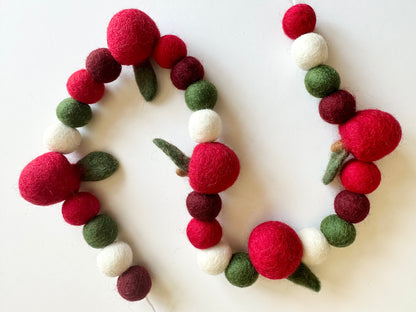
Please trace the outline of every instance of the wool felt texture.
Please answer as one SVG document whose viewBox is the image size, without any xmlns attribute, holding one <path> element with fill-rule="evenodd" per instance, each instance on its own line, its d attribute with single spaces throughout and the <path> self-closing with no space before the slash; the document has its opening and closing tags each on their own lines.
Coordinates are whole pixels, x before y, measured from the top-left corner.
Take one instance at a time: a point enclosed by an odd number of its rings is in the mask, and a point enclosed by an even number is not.
<svg viewBox="0 0 416 312">
<path fill-rule="evenodd" d="M 172 82 L 175 87 L 181 90 L 186 90 L 190 85 L 199 80 L 203 79 L 204 75 L 204 69 L 201 63 L 195 57 L 187 56 L 179 61 L 175 65 L 171 71 L 170 77 Z"/>
<path fill-rule="evenodd" d="M 157 80 L 156 75 L 150 62 L 148 60 L 139 65 L 135 65 L 134 68 L 135 81 L 141 93 L 145 100 L 149 102 L 149 101 L 153 100 L 156 95 L 158 88 Z"/>
<path fill-rule="evenodd" d="M 298 234 L 303 246 L 303 251 L 302 262 L 308 265 L 316 265 L 320 264 L 325 261 L 330 250 L 330 246 L 327 241 L 325 237 L 319 229 L 313 228 L 303 228 Z"/>
<path fill-rule="evenodd" d="M 116 61 L 107 48 L 98 48 L 100 49 L 93 50 L 88 56 L 86 60 L 86 69 L 90 74 L 95 81 L 99 83 L 108 83 L 113 81 L 117 79 L 121 72 L 122 68 L 121 64 Z"/>
<path fill-rule="evenodd" d="M 99 181 L 107 178 L 113 174 L 117 170 L 119 166 L 119 162 L 110 154 L 100 151 L 96 151 L 88 154 L 78 161 L 76 165 L 79 169 L 81 173 L 81 177 L 82 181 Z"/>
<path fill-rule="evenodd" d="M 62 154 L 54 152 L 49 152 L 39 156 L 27 164 L 22 171 L 19 178 L 19 190 L 22 197 L 32 204 L 44 206 L 51 205 L 63 201 L 79 190 L 80 182 L 80 173 L 68 161 Z"/>
<path fill-rule="evenodd" d="M 310 289 L 316 292 L 319 292 L 321 288 L 321 285 L 319 280 L 313 273 L 304 263 L 300 263 L 300 264 L 294 273 L 290 275 L 287 279 L 291 281 L 296 284 L 301 285 Z"/>
<path fill-rule="evenodd" d="M 199 193 L 212 194 L 220 193 L 221 192 L 232 186 L 238 177 L 240 170 L 240 165 L 238 157 L 232 150 L 222 143 L 214 142 L 212 143 L 199 143 L 194 149 L 189 165 L 189 181 L 192 188 Z"/>
<path fill-rule="evenodd" d="M 217 245 L 206 249 L 199 249 L 197 252 L 197 262 L 200 269 L 204 272 L 210 275 L 217 275 L 223 273 L 227 267 L 232 256 L 232 251 L 230 246 L 224 242 L 220 241 Z"/>
<path fill-rule="evenodd" d="M 65 200 L 62 206 L 62 214 L 64 219 L 68 224 L 77 226 L 86 224 L 90 220 L 97 215 L 100 210 L 100 203 L 98 199 L 92 194 L 88 192 L 79 192 Z"/>
<path fill-rule="evenodd" d="M 332 182 L 336 176 L 341 166 L 346 158 L 349 154 L 348 152 L 343 149 L 341 151 L 337 152 L 332 152 L 331 154 L 330 161 L 329 161 L 324 175 L 322 180 L 325 185 L 326 185 Z"/>
<path fill-rule="evenodd" d="M 292 45 L 291 50 L 291 54 L 297 66 L 302 69 L 306 71 L 321 64 L 325 63 L 328 57 L 328 48 L 327 44 L 325 40 L 321 35 L 314 33 L 306 33 L 295 40 Z"/>
<path fill-rule="evenodd" d="M 101 250 L 97 257 L 97 266 L 102 273 L 107 276 L 111 277 L 115 277 L 120 275 L 128 269 L 132 265 L 133 261 L 133 255 L 132 251 L 130 247 L 127 243 L 121 241 L 117 241 L 107 246 Z"/>
<path fill-rule="evenodd" d="M 193 218 L 188 224 L 186 231 L 189 240 L 193 246 L 199 249 L 205 249 L 214 246 L 220 242 L 222 235 L 222 228 L 220 224 L 219 224 L 217 220 L 210 222 L 199 221 L 199 220 Z"/>
<path fill-rule="evenodd" d="M 152 54 L 155 45 L 160 36 L 160 33 L 154 21 L 145 13 L 137 9 L 126 9 L 119 12 L 113 16 L 107 28 L 107 45 L 113 57 L 122 65 L 137 65 L 148 59 Z"/>
<path fill-rule="evenodd" d="M 233 285 L 242 288 L 250 286 L 255 283 L 258 277 L 258 273 L 251 262 L 250 258 L 248 254 L 244 252 L 234 253 L 225 271 L 225 275 L 228 281 Z"/>
<path fill-rule="evenodd" d="M 159 138 L 155 138 L 154 140 L 153 138 L 153 143 L 167 155 L 174 163 L 174 164 L 186 174 L 188 173 L 188 168 L 190 160 L 191 159 L 187 156 L 180 150 L 177 147 L 170 143 L 164 140 Z"/>
<path fill-rule="evenodd" d="M 296 4 L 287 10 L 283 18 L 282 23 L 284 33 L 291 39 L 295 39 L 302 35 L 313 31 L 315 27 L 316 23 L 316 16 L 313 8 L 306 4 Z"/>
<path fill-rule="evenodd" d="M 60 102 L 56 109 L 56 114 L 59 120 L 64 124 L 70 127 L 75 128 L 85 126 L 91 120 L 92 116 L 92 111 L 90 106 L 84 103 L 82 103 L 72 98 L 67 98 Z"/>
<path fill-rule="evenodd" d="M 326 238 L 329 244 L 335 247 L 344 247 L 348 246 L 354 242 L 356 235 L 356 230 L 354 225 L 342 219 L 335 214 L 328 216 L 321 221 L 320 229 L 323 234 Z"/>
<path fill-rule="evenodd" d="M 214 220 L 218 215 L 220 211 L 222 206 L 222 202 L 221 197 L 217 194 L 202 194 L 194 191 L 189 193 L 186 199 L 186 203 L 187 209 L 190 215 L 194 218 L 200 221 L 210 222 Z"/>
<path fill-rule="evenodd" d="M 216 89 L 215 85 L 208 81 L 204 80 L 200 80 L 192 84 L 186 89 L 185 94 L 185 101 L 189 109 L 193 111 L 197 111 L 203 109 L 213 109 L 217 101 L 218 95 L 217 89 Z"/>
<path fill-rule="evenodd" d="M 148 272 L 145 268 L 141 266 L 136 265 L 131 267 L 126 271 L 120 275 L 117 281 L 117 288 L 120 295 L 125 299 L 129 301 L 137 301 L 142 299 L 146 297 L 149 292 L 151 288 L 152 284 L 151 278 Z"/>
<path fill-rule="evenodd" d="M 82 69 L 73 73 L 69 78 L 66 85 L 69 95 L 76 100 L 83 103 L 88 104 L 92 104 L 98 102 L 103 96 L 105 91 L 105 87 L 103 83 L 96 82 L 86 69 Z"/>
<path fill-rule="evenodd" d="M 368 194 L 376 190 L 379 185 L 381 181 L 381 174 L 377 166 L 373 163 L 368 163 L 364 162 L 354 159 L 352 159 L 345 164 L 341 171 L 340 176 L 341 182 L 346 189 L 352 192 L 362 194 Z"/>
<path fill-rule="evenodd" d="M 319 108 L 319 113 L 322 119 L 327 122 L 331 124 L 342 124 L 346 122 L 353 117 L 356 113 L 356 102 L 354 96 L 348 92 L 344 90 L 339 90 L 327 96 L 320 101 Z"/>
<path fill-rule="evenodd" d="M 267 278 L 272 279 L 279 279 L 286 278 L 292 274 L 300 264 L 302 256 L 302 244 L 296 232 L 290 226 L 278 221 L 269 221 L 261 224 L 254 228 L 250 235 L 248 243 L 248 252 L 251 260 L 258 273 Z"/>
<path fill-rule="evenodd" d="M 109 215 L 101 214 L 94 217 L 87 223 L 83 227 L 83 235 L 85 240 L 91 247 L 96 248 L 103 248 L 109 245 L 114 242 L 117 236 L 118 232 L 118 228 L 116 223 Z"/>
<path fill-rule="evenodd" d="M 370 207 L 370 202 L 365 195 L 361 194 L 354 193 L 347 190 L 342 191 L 335 197 L 334 204 L 335 211 L 338 216 L 344 220 L 350 223 L 358 223 L 365 219 L 369 213 Z"/>
<path fill-rule="evenodd" d="M 378 160 L 392 152 L 398 145 L 401 139 L 402 133 L 400 125 L 394 117 L 388 113 L 378 110 L 371 109 L 360 111 L 352 118 L 345 123 L 339 126 L 339 131 L 345 148 L 349 151 L 359 160 L 366 162 L 370 162 Z"/>
<path fill-rule="evenodd" d="M 340 83 L 340 77 L 336 70 L 331 67 L 327 65 L 320 65 L 309 70 L 305 76 L 304 82 L 307 90 L 312 96 L 319 98 L 323 98 L 338 90 Z"/>
<path fill-rule="evenodd" d="M 217 140 L 221 133 L 222 129 L 222 122 L 220 116 L 214 111 L 210 109 L 203 109 L 192 113 L 189 120 L 188 128 L 191 139 L 198 143 L 202 143 L 211 142 Z"/>
<path fill-rule="evenodd" d="M 174 35 L 165 35 L 158 40 L 154 49 L 153 56 L 158 65 L 163 68 L 170 69 L 179 61 L 187 55 L 187 50 L 186 45 L 183 40 L 178 37 Z"/>
<path fill-rule="evenodd" d="M 63 154 L 67 154 L 71 153 L 77 149 L 81 143 L 82 137 L 78 130 L 58 122 L 49 126 L 45 131 L 43 137 L 44 145 L 49 151 L 56 152 Z"/>
</svg>

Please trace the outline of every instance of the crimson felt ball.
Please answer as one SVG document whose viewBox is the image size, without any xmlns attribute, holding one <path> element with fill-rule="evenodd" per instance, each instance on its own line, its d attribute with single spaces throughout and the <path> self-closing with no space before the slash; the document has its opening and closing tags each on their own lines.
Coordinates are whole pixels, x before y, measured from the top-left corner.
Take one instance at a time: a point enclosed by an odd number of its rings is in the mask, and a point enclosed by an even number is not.
<svg viewBox="0 0 416 312">
<path fill-rule="evenodd" d="M 189 240 L 193 246 L 199 249 L 206 249 L 210 247 L 215 246 L 221 240 L 222 234 L 222 228 L 216 219 L 215 221 L 209 222 L 200 221 L 196 219 L 192 219 L 188 224 L 186 232 Z"/>
<path fill-rule="evenodd" d="M 154 21 L 145 13 L 137 9 L 127 9 L 119 12 L 113 16 L 107 28 L 107 42 L 109 50 L 115 59 L 120 63 L 124 65 L 138 65 L 148 59 L 152 54 L 155 45 L 160 36 L 159 31 Z"/>
<path fill-rule="evenodd" d="M 108 83 L 117 79 L 120 74 L 122 68 L 120 63 L 115 60 L 107 48 L 100 48 L 91 52 L 88 56 L 86 60 L 86 68 L 94 80 L 99 83 Z"/>
<path fill-rule="evenodd" d="M 288 37 L 292 39 L 295 39 L 304 34 L 312 32 L 314 30 L 316 22 L 316 16 L 313 8 L 306 4 L 296 4 L 287 10 L 283 18 L 282 22 L 283 30 Z"/>
<path fill-rule="evenodd" d="M 368 199 L 365 195 L 361 194 L 354 193 L 347 190 L 342 191 L 335 197 L 334 204 L 335 211 L 338 216 L 344 220 L 350 223 L 356 223 L 360 222 L 366 218 L 369 212 L 370 208 L 370 203 Z"/>
<path fill-rule="evenodd" d="M 373 163 L 367 163 L 354 159 L 347 162 L 342 169 L 340 175 L 341 181 L 344 187 L 349 191 L 360 194 L 367 194 L 373 192 L 379 185 L 381 181 L 381 174 L 377 166 Z"/>
<path fill-rule="evenodd" d="M 356 105 L 355 98 L 348 92 L 344 90 L 339 90 L 334 92 L 328 96 L 324 97 L 320 102 L 319 107 L 319 113 L 322 119 L 327 122 L 333 124 L 340 124 L 344 123 L 354 116 L 356 111 Z"/>
<path fill-rule="evenodd" d="M 259 225 L 251 232 L 248 243 L 248 253 L 253 264 L 258 273 L 267 278 L 272 279 L 279 279 L 286 278 L 292 274 L 298 267 L 302 259 L 303 249 L 301 241 L 295 231 L 290 227 L 284 223 L 276 221 L 268 221 Z"/>
<path fill-rule="evenodd" d="M 151 277 L 145 268 L 137 265 L 131 267 L 118 277 L 117 284 L 117 288 L 120 295 L 125 299 L 129 301 L 137 301 L 142 299 L 146 297 L 150 290 L 152 285 Z"/>
<path fill-rule="evenodd" d="M 194 57 L 188 56 L 179 61 L 173 68 L 170 75 L 171 80 L 175 87 L 181 90 L 186 90 L 188 86 L 197 81 L 201 80 L 204 76 L 204 69 L 201 63 Z"/>
<path fill-rule="evenodd" d="M 220 196 L 217 194 L 204 194 L 193 191 L 187 196 L 186 203 L 187 208 L 190 215 L 194 218 L 201 221 L 208 221 L 206 222 L 212 221 L 216 218 L 219 213 L 221 209 L 222 203 Z"/>
<path fill-rule="evenodd" d="M 22 197 L 32 204 L 45 206 L 54 204 L 63 201 L 79 190 L 80 182 L 80 173 L 68 161 L 62 154 L 54 152 L 49 152 L 37 157 L 24 167 L 20 175 L 19 182 L 19 190 Z"/>
<path fill-rule="evenodd" d="M 100 204 L 97 198 L 92 194 L 88 192 L 80 192 L 75 194 L 64 202 L 62 206 L 62 213 L 64 220 L 68 223 L 72 225 L 84 225 L 95 216 L 97 215 L 100 209 Z"/>
<path fill-rule="evenodd" d="M 66 85 L 69 95 L 76 100 L 83 103 L 88 104 L 92 104 L 97 102 L 101 99 L 104 94 L 105 88 L 104 84 L 96 82 L 90 74 L 86 69 L 81 69 L 81 70 L 74 72 L 69 78 Z"/>
<path fill-rule="evenodd" d="M 187 55 L 187 49 L 185 44 L 182 39 L 174 35 L 166 35 L 161 37 L 158 41 L 156 45 L 153 53 L 153 57 L 160 67 L 170 69 L 179 61 Z"/>
</svg>

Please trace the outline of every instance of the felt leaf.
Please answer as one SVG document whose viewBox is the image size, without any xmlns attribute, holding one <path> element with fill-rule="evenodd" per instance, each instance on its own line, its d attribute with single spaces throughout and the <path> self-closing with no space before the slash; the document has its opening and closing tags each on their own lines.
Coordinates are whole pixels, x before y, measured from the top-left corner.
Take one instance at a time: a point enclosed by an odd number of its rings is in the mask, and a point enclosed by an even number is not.
<svg viewBox="0 0 416 312">
<path fill-rule="evenodd" d="M 141 93 L 145 99 L 148 102 L 153 100 L 157 92 L 158 87 L 157 82 L 156 75 L 151 64 L 149 60 L 148 60 L 143 63 L 139 65 L 135 65 L 134 68 L 135 79 Z"/>
<path fill-rule="evenodd" d="M 113 156 L 107 153 L 100 151 L 96 151 L 88 154 L 85 157 L 78 161 L 77 165 L 80 169 L 81 173 L 81 179 L 84 181 L 99 181 L 105 179 L 113 174 L 117 169 L 120 163 Z"/>
<path fill-rule="evenodd" d="M 339 170 L 344 161 L 348 155 L 349 153 L 344 149 L 340 150 L 342 151 L 332 153 L 323 178 L 323 183 L 326 185 L 333 181 Z"/>
<path fill-rule="evenodd" d="M 177 147 L 170 143 L 164 140 L 159 138 L 154 138 L 153 143 L 163 151 L 175 164 L 180 169 L 185 173 L 187 174 L 188 172 L 188 168 L 190 160 L 191 159 L 187 156 L 180 150 Z"/>
<path fill-rule="evenodd" d="M 291 274 L 287 279 L 291 281 L 296 284 L 306 287 L 316 292 L 319 292 L 321 287 L 319 279 L 314 274 L 305 264 L 301 263 L 300 264 L 294 273 Z"/>
</svg>

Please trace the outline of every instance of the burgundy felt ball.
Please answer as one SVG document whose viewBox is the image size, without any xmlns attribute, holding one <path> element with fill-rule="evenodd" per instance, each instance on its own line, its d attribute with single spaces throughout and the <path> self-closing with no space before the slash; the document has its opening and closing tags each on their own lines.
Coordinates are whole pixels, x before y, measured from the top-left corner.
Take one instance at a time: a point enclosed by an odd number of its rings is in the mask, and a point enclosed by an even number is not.
<svg viewBox="0 0 416 312">
<path fill-rule="evenodd" d="M 377 166 L 373 163 L 368 163 L 354 159 L 347 162 L 342 169 L 340 175 L 341 181 L 344 187 L 349 191 L 356 193 L 363 194 L 367 194 L 373 192 L 379 185 L 381 181 L 381 174 Z"/>
<path fill-rule="evenodd" d="M 322 119 L 327 122 L 333 124 L 340 124 L 344 123 L 354 116 L 356 111 L 356 105 L 355 98 L 348 92 L 344 90 L 339 90 L 334 92 L 328 96 L 324 97 L 320 102 L 319 107 L 319 113 Z"/>
<path fill-rule="evenodd" d="M 284 223 L 276 221 L 268 221 L 259 225 L 251 232 L 248 243 L 248 253 L 253 265 L 259 274 L 270 279 L 279 279 L 286 278 L 292 274 L 298 267 L 302 259 L 303 249 L 301 241 L 295 231 L 290 227 Z"/>
<path fill-rule="evenodd" d="M 107 48 L 100 48 L 91 52 L 88 56 L 86 60 L 86 68 L 94 80 L 99 83 L 108 83 L 113 81 L 117 79 L 120 74 L 122 69 L 121 64 L 116 61 Z"/>
<path fill-rule="evenodd" d="M 188 86 L 197 81 L 201 80 L 204 76 L 204 69 L 201 63 L 194 57 L 188 56 L 179 61 L 173 68 L 170 75 L 173 85 L 177 88 L 181 90 L 186 90 Z"/>
<path fill-rule="evenodd" d="M 155 45 L 160 36 L 159 31 L 154 21 L 145 13 L 137 9 L 126 9 L 119 12 L 113 16 L 107 28 L 107 42 L 109 50 L 115 59 L 120 63 L 124 65 L 138 65 L 148 59 L 152 54 Z"/>
<path fill-rule="evenodd" d="M 80 182 L 80 173 L 68 161 L 62 154 L 54 152 L 49 152 L 37 157 L 25 166 L 20 175 L 19 182 L 19 190 L 22 197 L 30 203 L 43 206 L 50 205 L 63 201 L 79 190 Z"/>
<path fill-rule="evenodd" d="M 217 194 L 204 194 L 193 191 L 187 196 L 186 203 L 187 208 L 190 215 L 194 218 L 201 221 L 205 221 L 209 222 L 214 220 L 218 215 L 221 209 L 222 203 L 220 196 Z"/>
<path fill-rule="evenodd" d="M 166 35 L 161 37 L 158 41 L 156 45 L 153 53 L 153 57 L 160 67 L 170 69 L 179 61 L 187 55 L 187 50 L 186 45 L 183 40 L 178 37 L 174 35 Z"/>
<path fill-rule="evenodd" d="M 335 211 L 338 216 L 344 220 L 350 223 L 358 223 L 365 219 L 369 213 L 370 207 L 370 203 L 367 197 L 363 194 L 358 194 L 345 190 L 342 191 L 335 197 L 334 204 Z"/>
<path fill-rule="evenodd" d="M 97 198 L 92 194 L 88 192 L 79 192 L 70 197 L 71 198 L 66 199 L 62 206 L 62 213 L 64 220 L 68 223 L 72 225 L 84 225 L 95 216 L 97 215 L 100 209 L 100 204 Z"/>
<path fill-rule="evenodd" d="M 215 221 L 209 222 L 200 221 L 194 218 L 188 224 L 186 232 L 189 240 L 193 246 L 199 249 L 206 249 L 216 245 L 221 240 L 222 234 L 222 228 L 216 219 Z"/>
<path fill-rule="evenodd" d="M 146 297 L 149 292 L 151 288 L 152 284 L 151 278 L 148 272 L 144 267 L 137 265 L 131 267 L 118 277 L 117 284 L 117 288 L 120 295 L 125 299 L 129 301 L 137 301 L 142 299 Z"/>
<path fill-rule="evenodd" d="M 313 8 L 306 4 L 296 4 L 287 10 L 283 18 L 282 22 L 283 30 L 288 37 L 292 39 L 295 39 L 304 34 L 308 33 L 313 32 L 316 22 L 316 16 Z"/>
<path fill-rule="evenodd" d="M 96 82 L 90 74 L 86 69 L 81 69 L 81 70 L 74 72 L 69 78 L 66 85 L 69 95 L 76 100 L 83 103 L 88 104 L 92 104 L 97 102 L 101 99 L 104 94 L 105 88 L 104 84 Z"/>
</svg>

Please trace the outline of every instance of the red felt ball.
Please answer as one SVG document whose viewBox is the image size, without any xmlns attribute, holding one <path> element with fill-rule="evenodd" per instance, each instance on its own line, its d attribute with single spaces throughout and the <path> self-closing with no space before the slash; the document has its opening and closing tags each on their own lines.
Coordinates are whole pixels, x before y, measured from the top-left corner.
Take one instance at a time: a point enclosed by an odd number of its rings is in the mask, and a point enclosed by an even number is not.
<svg viewBox="0 0 416 312">
<path fill-rule="evenodd" d="M 215 218 L 213 222 L 208 222 L 200 221 L 194 218 L 188 224 L 186 232 L 189 240 L 193 246 L 199 249 L 205 249 L 216 245 L 221 240 L 222 234 L 222 227 Z"/>
<path fill-rule="evenodd" d="M 175 87 L 181 90 L 186 90 L 188 86 L 197 81 L 201 80 L 204 76 L 204 69 L 201 63 L 194 57 L 188 56 L 179 61 L 173 68 L 170 75 L 171 80 Z"/>
<path fill-rule="evenodd" d="M 306 4 L 296 4 L 287 10 L 282 20 L 283 30 L 288 37 L 292 39 L 295 39 L 304 34 L 308 33 L 313 32 L 316 22 L 316 16 L 313 8 Z"/>
<path fill-rule="evenodd" d="M 100 204 L 97 198 L 92 194 L 88 192 L 80 192 L 75 194 L 71 197 L 65 200 L 62 206 L 62 213 L 64 220 L 68 223 L 72 225 L 84 225 L 95 216 L 97 215 L 100 209 Z"/>
<path fill-rule="evenodd" d="M 248 250 L 250 258 L 257 272 L 267 278 L 272 279 L 279 279 L 286 278 L 292 274 L 298 267 L 302 259 L 303 249 L 301 241 L 295 231 L 290 227 L 284 223 L 276 221 L 268 221 L 259 225 L 251 232 L 248 243 Z"/>
<path fill-rule="evenodd" d="M 19 182 L 19 190 L 22 197 L 30 203 L 43 206 L 50 205 L 63 201 L 79 190 L 80 182 L 80 173 L 68 161 L 62 154 L 54 152 L 49 152 L 37 157 L 25 166 L 20 175 Z"/>
<path fill-rule="evenodd" d="M 153 53 L 153 57 L 160 67 L 165 68 L 171 68 L 179 61 L 187 55 L 187 49 L 185 44 L 183 40 L 178 37 L 174 35 L 166 35 L 161 37 L 158 41 L 156 45 Z"/>
<path fill-rule="evenodd" d="M 118 277 L 117 284 L 117 288 L 120 295 L 125 299 L 129 301 L 137 301 L 142 299 L 146 297 L 149 292 L 151 288 L 152 284 L 151 278 L 148 272 L 145 268 L 137 265 L 131 267 Z"/>
<path fill-rule="evenodd" d="M 345 149 L 349 151 L 359 160 L 366 162 L 376 161 L 392 152 L 398 145 L 401 139 L 402 131 L 399 123 L 393 116 L 385 112 L 378 110 L 365 110 L 357 112 L 356 115 L 345 123 L 339 126 L 339 130 Z"/>
<path fill-rule="evenodd" d="M 104 84 L 96 82 L 90 74 L 86 69 L 82 69 L 73 73 L 69 78 L 66 85 L 67 90 L 71 97 L 80 102 L 87 104 L 92 104 L 97 102 L 101 99 L 104 94 L 105 88 Z"/>
<path fill-rule="evenodd" d="M 126 9 L 119 12 L 113 16 L 107 28 L 107 42 L 109 50 L 115 59 L 120 63 L 124 65 L 137 65 L 145 61 L 151 56 L 155 45 L 160 36 L 160 33 L 154 21 L 145 13 L 137 9 Z"/>
<path fill-rule="evenodd" d="M 187 196 L 186 203 L 187 208 L 190 215 L 197 220 L 209 222 L 214 220 L 218 215 L 221 209 L 222 203 L 220 196 L 217 194 L 204 194 L 193 191 Z"/>
<path fill-rule="evenodd" d="M 347 162 L 342 169 L 340 175 L 341 181 L 344 187 L 348 190 L 355 193 L 362 194 L 367 194 L 373 192 L 379 185 L 381 181 L 381 174 L 377 166 L 373 163 L 368 163 L 354 159 Z"/>
<path fill-rule="evenodd" d="M 338 216 L 344 220 L 350 223 L 358 223 L 365 219 L 369 213 L 370 207 L 370 203 L 367 197 L 363 194 L 358 194 L 345 190 L 342 191 L 335 197 L 334 204 L 335 211 Z"/>
<path fill-rule="evenodd" d="M 232 150 L 222 143 L 213 142 L 211 143 L 203 143 L 199 144 L 195 147 L 189 164 L 188 171 L 189 179 L 191 187 L 197 192 L 207 194 L 214 194 L 222 192 L 232 185 L 236 180 L 240 171 L 240 165 L 238 157 Z"/>
<path fill-rule="evenodd" d="M 324 97 L 320 102 L 319 107 L 319 113 L 322 119 L 327 122 L 333 124 L 340 124 L 344 123 L 354 116 L 356 111 L 356 105 L 355 98 L 348 92 L 344 90 L 339 90 L 334 92 L 328 96 Z"/>
<path fill-rule="evenodd" d="M 106 83 L 111 82 L 117 79 L 120 74 L 122 69 L 121 64 L 116 61 L 107 48 L 100 48 L 91 52 L 88 56 L 86 60 L 86 68 L 94 80 L 99 83 Z"/>
</svg>

